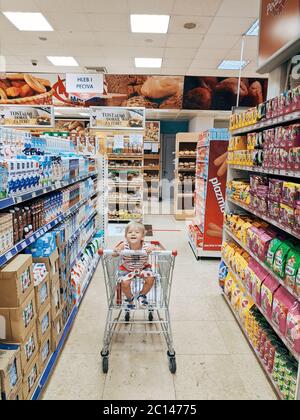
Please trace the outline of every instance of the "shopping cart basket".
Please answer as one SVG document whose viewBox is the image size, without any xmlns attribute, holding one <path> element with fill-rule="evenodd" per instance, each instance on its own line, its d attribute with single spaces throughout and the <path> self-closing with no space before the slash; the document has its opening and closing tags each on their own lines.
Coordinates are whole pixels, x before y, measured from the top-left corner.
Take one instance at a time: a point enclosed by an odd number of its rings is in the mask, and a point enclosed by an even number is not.
<svg viewBox="0 0 300 420">
<path fill-rule="evenodd" d="M 114 334 L 153 334 L 159 334 L 164 335 L 167 344 L 168 350 L 167 354 L 169 363 L 169 368 L 172 374 L 176 374 L 176 356 L 173 343 L 169 309 L 170 295 L 174 268 L 177 251 L 168 251 L 164 250 L 159 242 L 151 242 L 151 244 L 160 248 L 149 255 L 149 262 L 152 266 L 155 280 L 154 286 L 147 296 L 149 304 L 147 309 L 138 307 L 137 298 L 143 287 L 144 279 L 136 277 L 131 284 L 132 292 L 135 298 L 135 310 L 128 310 L 126 298 L 122 293 L 121 284 L 119 281 L 118 274 L 122 256 L 133 255 L 136 259 L 141 256 L 145 256 L 145 252 L 129 251 L 123 251 L 116 257 L 113 250 L 100 250 L 99 253 L 102 262 L 108 302 L 108 313 L 106 323 L 103 346 L 101 354 L 103 363 L 103 372 L 106 374 L 109 368 L 109 358 L 111 345 Z M 143 325 L 147 328 L 142 331 L 135 331 L 135 325 Z M 143 319 L 138 318 L 141 313 L 145 313 Z"/>
</svg>

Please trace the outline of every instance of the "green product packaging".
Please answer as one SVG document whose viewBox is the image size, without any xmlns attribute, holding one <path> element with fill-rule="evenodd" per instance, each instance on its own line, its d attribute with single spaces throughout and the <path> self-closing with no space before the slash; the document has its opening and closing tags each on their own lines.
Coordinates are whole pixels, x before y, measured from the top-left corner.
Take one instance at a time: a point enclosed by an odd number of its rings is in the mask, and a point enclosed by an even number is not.
<svg viewBox="0 0 300 420">
<path fill-rule="evenodd" d="M 281 245 L 280 245 L 275 254 L 275 256 L 273 264 L 273 270 L 277 275 L 283 279 L 284 279 L 285 275 L 285 271 L 287 259 L 289 253 L 291 249 L 291 247 L 290 243 L 286 242 Z"/>
<path fill-rule="evenodd" d="M 280 239 L 276 238 L 270 242 L 270 243 L 267 255 L 266 264 L 268 267 L 272 269 L 273 267 L 273 266 L 275 255 L 278 249 L 283 243 Z"/>
<path fill-rule="evenodd" d="M 293 290 L 294 290 L 296 282 L 297 273 L 300 268 L 300 253 L 294 249 L 292 249 L 288 254 L 285 269 L 285 279 L 284 277 L 285 284 Z"/>
</svg>

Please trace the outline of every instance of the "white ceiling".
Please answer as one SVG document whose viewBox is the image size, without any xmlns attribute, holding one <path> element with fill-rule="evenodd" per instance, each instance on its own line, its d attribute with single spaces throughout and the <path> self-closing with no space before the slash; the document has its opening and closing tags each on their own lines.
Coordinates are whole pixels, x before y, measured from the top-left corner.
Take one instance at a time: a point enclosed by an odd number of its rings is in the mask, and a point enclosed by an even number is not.
<svg viewBox="0 0 300 420">
<path fill-rule="evenodd" d="M 86 66 L 105 66 L 109 73 L 170 74 L 179 75 L 226 76 L 237 75 L 236 71 L 218 71 L 217 67 L 223 59 L 232 60 L 239 60 L 242 36 L 259 15 L 260 0 L 107 0 L 0 0 L 0 11 L 42 12 L 53 27 L 55 32 L 40 33 L 36 32 L 19 32 L 1 13 L 0 18 L 0 54 L 6 58 L 6 71 L 25 71 L 50 72 L 83 71 Z M 130 30 L 130 21 L 129 17 L 130 13 L 145 14 L 171 14 L 171 20 L 168 35 L 141 34 L 132 34 Z M 248 77 L 256 76 L 258 45 L 258 38 L 246 37 L 245 58 L 251 62 L 244 71 L 244 75 Z M 145 69 L 134 69 L 134 57 L 164 58 L 161 71 Z M 55 67 L 48 62 L 46 55 L 55 56 L 74 56 L 80 65 L 80 68 Z M 187 30 L 182 26 L 187 22 L 195 22 L 198 26 L 193 30 Z M 34 68 L 31 64 L 32 59 L 38 60 L 38 66 Z M 39 36 L 45 36 L 49 39 L 45 42 L 39 40 Z"/>
</svg>

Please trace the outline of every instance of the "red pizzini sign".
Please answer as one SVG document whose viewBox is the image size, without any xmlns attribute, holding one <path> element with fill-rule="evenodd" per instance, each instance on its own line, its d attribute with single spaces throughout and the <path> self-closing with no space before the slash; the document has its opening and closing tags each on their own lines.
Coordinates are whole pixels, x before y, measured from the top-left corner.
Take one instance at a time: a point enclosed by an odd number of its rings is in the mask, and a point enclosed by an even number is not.
<svg viewBox="0 0 300 420">
<path fill-rule="evenodd" d="M 205 215 L 204 240 L 204 245 L 203 247 L 204 251 L 221 251 L 225 208 L 227 172 L 226 167 L 224 171 L 224 158 L 226 155 L 228 148 L 228 142 L 226 141 L 215 140 L 210 142 L 209 171 L 208 170 L 207 191 Z"/>
</svg>

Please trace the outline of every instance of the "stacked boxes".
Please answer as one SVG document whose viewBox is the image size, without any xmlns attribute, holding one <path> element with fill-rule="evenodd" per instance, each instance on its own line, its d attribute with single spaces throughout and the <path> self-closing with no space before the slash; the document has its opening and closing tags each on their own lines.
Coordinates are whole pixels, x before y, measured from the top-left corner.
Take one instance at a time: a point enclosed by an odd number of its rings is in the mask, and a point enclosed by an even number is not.
<svg viewBox="0 0 300 420">
<path fill-rule="evenodd" d="M 23 394 L 21 365 L 20 350 L 18 345 L 10 345 L 0 344 L 0 391 L 2 400 L 23 400 Z"/>
</svg>

